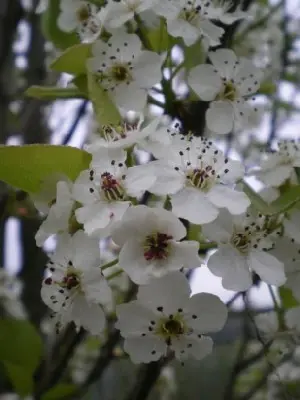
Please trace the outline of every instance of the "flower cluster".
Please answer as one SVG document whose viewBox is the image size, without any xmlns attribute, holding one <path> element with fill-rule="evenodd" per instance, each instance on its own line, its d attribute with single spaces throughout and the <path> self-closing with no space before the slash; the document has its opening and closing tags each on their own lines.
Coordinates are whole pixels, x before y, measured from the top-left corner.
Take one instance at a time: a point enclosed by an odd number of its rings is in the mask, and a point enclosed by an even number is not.
<svg viewBox="0 0 300 400">
<path fill-rule="evenodd" d="M 134 0 L 110 1 L 101 7 L 83 0 L 61 0 L 58 27 L 65 32 L 77 31 L 81 41 L 91 41 L 86 67 L 88 76 L 95 77 L 93 83 L 111 102 L 121 119 L 115 123 L 104 123 L 97 127 L 97 138 L 84 147 L 91 161 L 74 181 L 62 176 L 49 177 L 39 195 L 34 197 L 36 208 L 46 216 L 36 235 L 36 244 L 41 247 L 51 235 L 56 234 L 57 246 L 47 265 L 41 291 L 42 299 L 53 312 L 57 333 L 72 320 L 78 329 L 82 327 L 94 335 L 105 334 L 108 314 L 113 310 L 110 321 L 116 316 L 115 327 L 124 339 L 124 350 L 135 363 L 146 363 L 173 356 L 182 361 L 188 357 L 201 359 L 212 351 L 213 340 L 206 334 L 222 330 L 227 318 L 227 308 L 217 296 L 207 293 L 197 293 L 192 296 L 186 271 L 206 265 L 213 274 L 221 278 L 224 289 L 245 292 L 251 287 L 255 278 L 275 286 L 287 285 L 300 300 L 298 256 L 282 259 L 281 248 L 282 235 L 300 243 L 300 231 L 291 213 L 262 213 L 253 199 L 244 189 L 245 168 L 241 160 L 227 155 L 216 138 L 243 130 L 259 109 L 251 103 L 261 84 L 263 73 L 248 59 L 236 55 L 233 50 L 220 47 L 226 26 L 246 17 L 245 13 L 226 2 L 218 5 L 208 0 Z M 187 47 L 198 44 L 208 60 L 186 71 L 189 93 L 205 104 L 205 137 L 184 132 L 179 121 L 168 121 L 161 116 L 151 116 L 147 107 L 152 88 L 162 80 L 170 55 L 152 45 L 146 28 L 152 25 L 165 30 L 165 35 Z M 277 152 L 268 154 L 253 174 L 269 187 L 294 182 L 300 158 L 299 143 L 282 141 Z M 132 297 L 115 296 L 116 286 L 112 280 L 119 275 L 125 276 Z M 103 245 L 109 243 L 114 254 L 106 263 L 102 262 Z M 152 155 L 147 163 L 141 163 L 137 155 L 141 149 Z M 199 255 L 203 244 L 215 249 L 203 260 Z M 128 111 L 134 111 L 137 118 L 132 122 L 127 119 Z"/>
</svg>

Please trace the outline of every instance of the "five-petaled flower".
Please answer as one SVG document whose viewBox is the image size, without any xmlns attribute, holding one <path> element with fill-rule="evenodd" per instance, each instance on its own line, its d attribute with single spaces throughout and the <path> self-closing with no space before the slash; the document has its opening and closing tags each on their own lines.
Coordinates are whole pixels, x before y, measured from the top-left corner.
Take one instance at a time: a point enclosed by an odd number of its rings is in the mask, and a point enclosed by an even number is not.
<svg viewBox="0 0 300 400">
<path fill-rule="evenodd" d="M 226 134 L 234 130 L 240 129 L 246 126 L 251 114 L 257 111 L 257 108 L 251 106 L 247 101 L 259 88 L 262 75 L 261 71 L 254 66 L 248 59 L 238 59 L 232 50 L 228 49 L 219 49 L 208 54 L 212 64 L 202 64 L 197 66 L 190 71 L 188 79 L 189 84 L 193 90 L 197 93 L 201 100 L 210 102 L 208 110 L 206 112 L 206 120 L 207 126 L 212 132 L 220 134 Z"/>
<path fill-rule="evenodd" d="M 122 247 L 119 256 L 119 264 L 134 282 L 140 284 L 148 283 L 151 278 L 156 277 L 160 277 L 171 271 L 179 270 L 184 267 L 194 268 L 200 266 L 200 260 L 198 256 L 198 251 L 199 245 L 197 241 L 179 241 L 186 236 L 186 228 L 172 212 L 157 208 L 151 208 L 141 205 L 128 208 L 121 222 L 114 228 L 112 236 L 113 240 Z"/>
<path fill-rule="evenodd" d="M 100 304 L 110 304 L 112 300 L 112 293 L 102 273 L 100 266 L 100 253 L 98 240 L 86 236 L 81 229 L 73 235 L 64 234 L 59 237 L 57 248 L 47 266 L 47 271 L 49 274 L 43 281 L 41 292 L 41 296 L 43 300 L 56 314 L 56 328 L 58 332 L 70 321 L 74 321 L 77 327 L 82 326 L 93 334 L 99 334 L 104 330 L 106 323 L 105 316 Z"/>
<path fill-rule="evenodd" d="M 116 325 L 125 339 L 124 348 L 134 363 L 146 363 L 158 360 L 170 352 L 174 352 L 176 358 L 183 360 L 190 356 L 200 360 L 212 351 L 213 343 L 212 339 L 204 334 L 222 330 L 227 318 L 227 309 L 217 296 L 206 293 L 199 293 L 190 297 L 191 290 L 188 282 L 183 273 L 173 272 L 161 278 L 152 280 L 148 285 L 140 286 L 137 296 L 137 300 L 126 304 L 117 305 L 117 311 L 118 321 Z"/>
</svg>

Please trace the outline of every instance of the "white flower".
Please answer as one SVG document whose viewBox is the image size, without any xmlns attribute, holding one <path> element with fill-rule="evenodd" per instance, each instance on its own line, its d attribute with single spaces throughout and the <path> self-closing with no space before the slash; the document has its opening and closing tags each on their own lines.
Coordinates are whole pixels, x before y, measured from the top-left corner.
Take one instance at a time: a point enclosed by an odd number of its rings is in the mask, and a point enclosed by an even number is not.
<svg viewBox="0 0 300 400">
<path fill-rule="evenodd" d="M 0 268 L 0 300 L 1 312 L 8 315 L 18 319 L 27 319 L 26 313 L 21 300 L 22 286 L 22 282 L 16 277 L 8 273 L 5 268 Z"/>
<path fill-rule="evenodd" d="M 84 225 L 85 232 L 89 235 L 98 235 L 102 238 L 110 234 L 114 223 L 120 220 L 127 209 L 131 205 L 131 201 L 129 197 L 138 197 L 154 183 L 155 179 L 154 175 L 144 173 L 143 166 L 138 166 L 127 168 L 125 164 L 126 156 L 126 152 L 121 149 L 115 149 L 99 148 L 99 150 L 93 154 L 92 162 L 89 170 L 83 171 L 76 180 L 74 184 L 73 193 L 75 199 L 83 205 L 75 211 L 76 219 Z"/>
<path fill-rule="evenodd" d="M 56 198 L 49 210 L 47 218 L 43 222 L 40 226 L 37 232 L 35 237 L 37 246 L 42 246 L 47 239 L 52 235 L 57 233 L 68 232 L 70 225 L 70 220 L 74 206 L 75 202 L 72 196 L 72 182 L 61 181 L 57 183 L 57 189 Z"/>
<path fill-rule="evenodd" d="M 241 129 L 246 125 L 251 114 L 258 110 L 249 105 L 246 100 L 254 94 L 259 88 L 262 74 L 249 60 L 240 58 L 239 60 L 231 49 L 220 49 L 209 53 L 209 57 L 212 63 L 199 65 L 191 70 L 189 74 L 188 81 L 191 87 L 203 101 L 209 101 L 210 105 L 206 113 L 206 122 L 209 129 L 214 132 L 220 134 L 225 134 L 237 129 Z"/>
<path fill-rule="evenodd" d="M 166 155 L 166 159 L 155 161 L 147 165 L 150 171 L 155 171 L 157 177 L 155 182 L 149 191 L 157 195 L 170 195 L 170 199 L 172 206 L 172 211 L 176 216 L 186 219 L 195 224 L 201 224 L 213 221 L 218 215 L 218 208 L 226 208 L 233 214 L 241 214 L 246 210 L 250 203 L 248 197 L 242 192 L 236 191 L 232 186 L 238 179 L 242 177 L 244 172 L 242 164 L 238 161 L 231 160 L 225 157 L 223 153 L 215 147 L 211 141 L 205 138 L 198 138 L 193 136 L 188 139 L 184 136 L 175 134 L 170 149 Z"/>
<path fill-rule="evenodd" d="M 238 8 L 237 8 L 232 12 L 227 12 L 232 8 L 233 4 L 234 3 L 230 0 L 229 1 L 225 0 L 223 1 L 219 1 L 219 4 L 213 8 L 212 13 L 214 19 L 220 20 L 222 23 L 227 24 L 231 24 L 241 19 L 247 18 L 248 14 L 247 13 L 242 11 Z"/>
<path fill-rule="evenodd" d="M 266 153 L 265 156 L 260 165 L 260 171 L 256 172 L 256 176 L 264 183 L 269 186 L 273 186 L 277 187 L 284 183 L 287 179 L 295 180 L 295 174 L 294 167 L 300 167 L 300 142 L 292 140 L 282 140 L 278 142 L 278 151 L 270 153 Z"/>
<path fill-rule="evenodd" d="M 176 358 L 183 360 L 190 356 L 200 360 L 212 351 L 213 342 L 211 338 L 204 335 L 205 333 L 221 330 L 227 320 L 227 309 L 217 296 L 206 293 L 199 293 L 190 297 L 191 291 L 187 280 L 181 272 L 174 272 L 161 278 L 152 280 L 150 284 L 140 287 L 137 296 L 137 300 L 126 304 L 118 305 L 116 309 L 118 320 L 116 327 L 121 330 L 121 335 L 125 338 L 124 349 L 130 356 L 131 360 L 136 363 L 156 361 L 163 356 L 167 355 L 168 351 L 174 351 Z"/>
<path fill-rule="evenodd" d="M 87 64 L 88 68 L 99 75 L 99 81 L 106 92 L 108 92 L 117 105 L 127 110 L 132 110 L 139 111 L 143 109 L 146 103 L 147 95 L 147 90 L 151 88 L 154 84 L 160 81 L 161 77 L 161 57 L 156 53 L 149 51 L 141 50 L 141 43 L 137 35 L 133 34 L 128 34 L 121 29 L 116 32 L 105 42 L 99 40 L 94 43 L 92 47 L 93 58 L 88 59 Z"/>
<path fill-rule="evenodd" d="M 86 146 L 85 149 L 89 152 L 93 153 L 102 147 L 113 148 L 127 148 L 138 143 L 156 131 L 156 129 L 160 121 L 160 118 L 156 118 L 154 119 L 144 126 L 143 127 L 144 119 L 141 114 L 138 121 L 133 124 L 129 124 L 129 123 L 125 121 L 118 125 L 101 125 L 101 134 L 102 138 L 97 138 L 94 143 Z"/>
<path fill-rule="evenodd" d="M 57 315 L 58 319 L 57 326 L 57 330 L 66 325 L 68 322 L 73 321 L 78 327 L 82 326 L 93 334 L 99 334 L 105 329 L 105 316 L 100 304 L 106 304 L 111 302 L 112 298 L 112 293 L 100 269 L 100 254 L 98 240 L 93 239 L 86 236 L 83 231 L 78 231 L 73 236 L 66 234 L 60 236 L 55 254 L 51 258 L 47 266 L 51 275 L 45 278 L 42 285 L 41 296 L 43 300 Z"/>
<path fill-rule="evenodd" d="M 146 284 L 153 277 L 157 278 L 161 277 L 169 272 L 178 270 L 184 267 L 193 268 L 200 266 L 200 260 L 198 256 L 199 243 L 195 241 L 180 241 L 186 234 L 186 229 L 179 219 L 175 217 L 172 212 L 157 208 L 151 208 L 141 205 L 127 210 L 122 220 L 113 231 L 112 238 L 122 248 L 119 255 L 119 265 L 128 274 L 132 281 L 138 284 Z"/>
<path fill-rule="evenodd" d="M 153 6 L 160 0 L 122 0 L 118 2 L 114 2 L 110 1 L 107 6 L 105 11 L 106 13 L 105 22 L 105 26 L 107 29 L 114 28 L 119 28 L 123 26 L 126 22 L 134 18 L 134 16 L 145 11 L 153 8 Z"/>
<path fill-rule="evenodd" d="M 296 210 L 293 210 L 288 217 L 286 217 L 283 221 L 284 230 L 284 234 L 289 237 L 294 239 L 297 243 L 300 243 L 300 211 Z"/>
<path fill-rule="evenodd" d="M 215 13 L 213 9 L 211 1 L 193 0 L 162 0 L 156 5 L 154 5 L 153 9 L 155 13 L 166 18 L 167 23 L 167 27 L 169 34 L 175 37 L 181 37 L 187 46 L 194 44 L 198 39 L 203 37 L 208 39 L 210 46 L 215 46 L 220 44 L 220 39 L 224 33 L 224 29 L 213 24 L 210 20 L 215 18 Z"/>
<path fill-rule="evenodd" d="M 99 35 L 101 30 L 101 22 L 97 15 L 97 11 L 98 9 L 95 5 L 83 0 L 62 0 L 60 3 L 61 12 L 60 12 L 57 23 L 59 28 L 63 31 L 67 32 L 71 32 L 76 30 L 80 36 L 81 40 L 86 41 L 92 41 L 96 39 Z"/>
<path fill-rule="evenodd" d="M 296 306 L 298 307 L 294 307 L 287 310 L 285 314 L 285 321 L 288 328 L 295 330 L 299 332 L 300 332 L 300 306 Z"/>
<path fill-rule="evenodd" d="M 274 241 L 266 226 L 266 219 L 261 214 L 257 217 L 253 216 L 248 213 L 244 215 L 232 217 L 226 210 L 222 210 L 217 220 L 209 224 L 202 227 L 203 234 L 209 239 L 217 242 L 219 247 L 217 251 L 210 256 L 207 265 L 210 270 L 214 275 L 222 277 L 222 284 L 224 288 L 236 291 L 243 291 L 248 289 L 252 284 L 252 278 L 251 271 L 257 272 L 261 279 L 269 284 L 278 286 L 283 285 L 286 279 L 285 276 L 283 263 L 265 250 L 272 249 Z"/>
</svg>

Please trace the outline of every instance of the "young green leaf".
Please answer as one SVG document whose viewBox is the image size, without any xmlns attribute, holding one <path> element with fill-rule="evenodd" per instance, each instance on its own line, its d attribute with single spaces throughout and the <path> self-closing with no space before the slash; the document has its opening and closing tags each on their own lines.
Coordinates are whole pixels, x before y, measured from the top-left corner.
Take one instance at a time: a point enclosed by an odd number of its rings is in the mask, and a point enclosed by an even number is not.
<svg viewBox="0 0 300 400">
<path fill-rule="evenodd" d="M 113 102 L 109 96 L 107 92 L 105 92 L 94 74 L 88 72 L 88 89 L 90 98 L 93 104 L 95 114 L 97 120 L 100 125 L 105 124 L 118 124 L 121 120 L 121 116 L 116 106 Z"/>
<path fill-rule="evenodd" d="M 59 384 L 53 387 L 42 396 L 41 400 L 56 400 L 63 399 L 72 395 L 76 390 L 77 389 L 75 385 L 71 384 Z"/>
<path fill-rule="evenodd" d="M 46 145 L 32 144 L 34 145 L 12 146 L 0 146 L 0 180 L 1 180 L 13 186 L 28 192 L 37 192 L 40 188 L 40 186 L 44 179 L 50 175 L 57 173 L 63 174 L 74 180 L 82 170 L 88 168 L 91 158 L 90 154 L 80 149 L 66 146 Z"/>
<path fill-rule="evenodd" d="M 78 88 L 74 87 L 64 88 L 54 87 L 38 86 L 34 85 L 34 86 L 29 87 L 24 94 L 27 96 L 36 98 L 44 100 L 69 99 L 78 98 L 82 98 L 84 97 L 82 93 Z"/>
<path fill-rule="evenodd" d="M 75 75 L 86 74 L 86 61 L 90 54 L 91 48 L 91 44 L 84 43 L 80 44 L 77 44 L 67 49 L 55 60 L 51 63 L 50 68 L 58 72 L 64 72 Z"/>
</svg>

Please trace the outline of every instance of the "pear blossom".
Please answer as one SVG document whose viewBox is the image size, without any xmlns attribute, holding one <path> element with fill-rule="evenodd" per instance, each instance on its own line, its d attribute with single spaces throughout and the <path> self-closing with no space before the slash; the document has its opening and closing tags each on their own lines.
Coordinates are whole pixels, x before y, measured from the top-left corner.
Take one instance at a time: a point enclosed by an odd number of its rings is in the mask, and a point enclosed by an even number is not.
<svg viewBox="0 0 300 400">
<path fill-rule="evenodd" d="M 52 235 L 57 233 L 68 232 L 71 227 L 72 223 L 71 219 L 72 217 L 72 212 L 74 208 L 75 204 L 72 194 L 72 183 L 69 181 L 59 181 L 57 184 L 57 190 L 56 197 L 51 206 L 49 210 L 48 214 L 46 218 L 40 226 L 37 232 L 35 237 L 37 246 L 42 246 L 47 239 Z"/>
<path fill-rule="evenodd" d="M 241 19 L 246 19 L 248 15 L 247 13 L 243 11 L 238 7 L 232 12 L 229 12 L 233 5 L 233 2 L 230 0 L 222 0 L 224 1 L 219 0 L 217 6 L 216 4 L 212 10 L 213 15 L 214 13 L 214 19 L 218 20 L 225 24 L 231 24 Z"/>
<path fill-rule="evenodd" d="M 140 115 L 137 121 L 131 124 L 126 121 L 122 121 L 119 125 L 102 125 L 100 129 L 101 134 L 102 138 L 97 138 L 94 142 L 90 144 L 85 146 L 85 149 L 92 154 L 100 148 L 102 147 L 113 148 L 128 148 L 142 141 L 150 135 L 155 132 L 157 127 L 160 122 L 160 118 L 155 118 L 151 121 L 144 125 L 144 119 L 143 115 Z"/>
<path fill-rule="evenodd" d="M 24 308 L 21 300 L 22 286 L 22 282 L 15 276 L 11 274 L 4 268 L 0 268 L 0 305 L 2 313 L 6 314 L 14 318 L 19 319 L 26 319 L 26 312 Z"/>
<path fill-rule="evenodd" d="M 123 29 L 119 29 L 105 42 L 99 40 L 93 43 L 92 48 L 92 58 L 88 59 L 87 63 L 88 69 L 97 75 L 104 91 L 108 93 L 116 104 L 126 110 L 132 110 L 139 111 L 143 109 L 146 104 L 147 96 L 147 90 L 151 88 L 154 84 L 160 81 L 161 77 L 161 66 L 162 60 L 160 56 L 154 52 L 141 50 L 141 42 L 137 35 L 133 34 L 127 34 Z"/>
<path fill-rule="evenodd" d="M 160 0 L 122 0 L 118 2 L 109 1 L 105 9 L 105 26 L 108 30 L 122 27 L 126 22 L 132 20 L 134 16 L 152 8 Z"/>
<path fill-rule="evenodd" d="M 210 0 L 205 1 L 201 0 L 195 0 L 191 1 L 187 0 L 162 0 L 156 5 L 154 5 L 153 9 L 155 13 L 166 18 L 168 33 L 175 37 L 181 37 L 187 46 L 194 44 L 199 38 L 203 38 L 207 39 L 210 46 L 215 46 L 220 44 L 220 39 L 224 33 L 224 29 L 214 24 L 211 20 L 215 18 L 216 13 Z"/>
<path fill-rule="evenodd" d="M 190 297 L 191 292 L 189 284 L 183 273 L 173 272 L 161 278 L 152 280 L 148 285 L 140 286 L 137 296 L 137 300 L 116 306 L 116 311 L 118 319 L 116 326 L 121 331 L 121 335 L 125 338 L 124 349 L 134 363 L 145 363 L 156 361 L 170 352 L 174 352 L 176 358 L 182 361 L 190 356 L 196 359 L 202 359 L 212 351 L 213 343 L 212 339 L 204 334 L 222 330 L 227 318 L 227 309 L 217 296 L 206 293 L 199 293 Z"/>
<path fill-rule="evenodd" d="M 169 151 L 164 158 L 148 164 L 148 169 L 156 172 L 156 180 L 149 190 L 151 192 L 157 195 L 169 195 L 172 206 L 172 211 L 177 217 L 186 219 L 195 224 L 203 224 L 213 221 L 217 216 L 219 212 L 219 208 L 226 208 L 233 214 L 240 214 L 244 212 L 250 204 L 248 197 L 241 191 L 234 190 L 233 184 L 243 176 L 244 170 L 242 165 L 239 161 L 231 160 L 213 145 L 212 141 L 206 138 L 199 138 L 191 136 L 188 140 L 185 136 L 175 134 Z"/>
<path fill-rule="evenodd" d="M 55 252 L 52 256 L 47 266 L 48 276 L 43 280 L 41 292 L 41 296 L 46 305 L 52 309 L 56 314 L 57 321 L 56 325 L 57 331 L 73 320 L 77 327 L 82 326 L 93 334 L 99 334 L 105 329 L 105 316 L 100 304 L 106 304 L 112 302 L 112 295 L 111 290 L 103 276 L 100 266 L 100 254 L 98 240 L 86 236 L 81 229 L 72 236 L 68 234 L 62 234 L 59 238 L 57 248 Z"/>
<path fill-rule="evenodd" d="M 256 177 L 267 185 L 276 187 L 281 185 L 287 180 L 297 183 L 296 175 L 294 168 L 300 166 L 300 142 L 293 140 L 279 140 L 278 143 L 278 151 L 269 152 L 265 154 L 260 164 L 260 170 L 255 173 Z"/>
<path fill-rule="evenodd" d="M 121 222 L 115 226 L 112 234 L 112 238 L 121 248 L 119 256 L 119 266 L 128 274 L 132 281 L 138 284 L 147 284 L 152 277 L 158 278 L 170 272 L 178 270 L 184 267 L 193 268 L 200 266 L 201 261 L 198 256 L 199 243 L 195 241 L 180 241 L 186 234 L 186 229 L 182 223 L 172 212 L 158 208 L 150 208 L 143 205 L 128 208 L 124 215 Z"/>
<path fill-rule="evenodd" d="M 127 168 L 125 162 L 127 154 L 123 149 L 114 149 L 101 148 L 93 154 L 90 169 L 82 171 L 74 183 L 73 192 L 73 196 L 82 206 L 75 210 L 77 221 L 84 225 L 85 232 L 89 235 L 95 235 L 102 238 L 110 235 L 114 223 L 120 220 L 131 203 L 130 197 L 138 197 L 153 184 L 156 178 L 153 174 L 145 174 L 143 166 L 136 166 Z"/>
<path fill-rule="evenodd" d="M 210 256 L 208 261 L 207 266 L 213 274 L 222 278 L 222 284 L 225 289 L 237 291 L 244 291 L 250 288 L 252 284 L 252 272 L 256 272 L 262 280 L 271 285 L 280 286 L 284 284 L 286 280 L 283 263 L 267 250 L 271 249 L 274 244 L 274 237 L 267 227 L 267 219 L 261 214 L 257 216 L 249 213 L 237 216 L 231 216 L 226 210 L 222 210 L 215 221 L 202 227 L 203 236 L 218 243 L 218 250 Z"/>
<path fill-rule="evenodd" d="M 82 41 L 92 41 L 96 39 L 99 35 L 101 31 L 101 20 L 97 17 L 98 8 L 93 4 L 86 1 L 80 0 L 62 0 L 60 3 L 60 13 L 57 22 L 59 28 L 63 31 L 68 32 L 77 31 Z"/>
<path fill-rule="evenodd" d="M 207 126 L 212 132 L 220 134 L 226 134 L 234 130 L 243 128 L 247 123 L 252 114 L 256 112 L 257 108 L 252 108 L 246 100 L 250 97 L 258 90 L 262 76 L 262 72 L 253 65 L 250 60 L 243 58 L 238 59 L 233 51 L 229 49 L 219 49 L 208 54 L 212 64 L 202 64 L 197 66 L 190 71 L 188 78 L 188 82 L 190 86 L 202 100 L 210 102 L 208 110 L 206 112 L 206 122 Z"/>
</svg>

